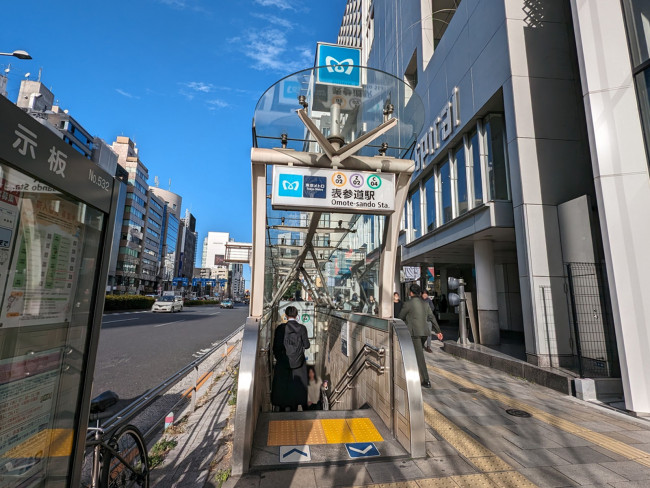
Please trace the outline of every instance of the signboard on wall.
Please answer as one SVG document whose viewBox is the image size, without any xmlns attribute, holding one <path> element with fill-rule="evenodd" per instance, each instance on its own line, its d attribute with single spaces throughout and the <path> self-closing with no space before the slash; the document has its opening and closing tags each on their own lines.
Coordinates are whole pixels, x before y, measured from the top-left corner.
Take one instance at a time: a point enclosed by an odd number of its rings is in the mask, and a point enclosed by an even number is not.
<svg viewBox="0 0 650 488">
<path fill-rule="evenodd" d="M 317 70 L 317 82 L 336 85 L 355 86 L 360 86 L 361 82 L 361 72 L 360 68 L 361 60 L 361 50 L 357 48 L 322 43 L 318 43 L 316 57 L 316 66 L 324 66 L 327 68 Z"/>
<path fill-rule="evenodd" d="M 346 213 L 387 214 L 395 209 L 395 175 L 391 173 L 384 173 L 314 168 L 284 167 L 275 165 L 273 169 L 272 202 L 273 208 L 290 210 L 298 208 L 304 210 L 322 210 Z"/>
<path fill-rule="evenodd" d="M 291 305 L 298 309 L 298 315 L 297 319 L 299 323 L 303 324 L 307 329 L 308 336 L 310 339 L 314 338 L 314 324 L 313 319 L 315 310 L 313 301 L 281 301 L 279 304 L 279 309 L 282 314 L 284 314 L 284 310 Z"/>
<path fill-rule="evenodd" d="M 349 322 L 345 321 L 342 326 L 341 331 L 341 352 L 347 357 L 349 357 Z"/>
</svg>

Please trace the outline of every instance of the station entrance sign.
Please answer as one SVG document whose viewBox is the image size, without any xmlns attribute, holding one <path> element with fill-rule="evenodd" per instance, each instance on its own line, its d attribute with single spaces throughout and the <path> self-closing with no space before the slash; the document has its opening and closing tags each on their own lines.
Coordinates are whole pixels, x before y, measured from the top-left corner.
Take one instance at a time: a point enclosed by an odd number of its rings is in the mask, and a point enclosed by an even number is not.
<svg viewBox="0 0 650 488">
<path fill-rule="evenodd" d="M 272 205 L 274 209 L 294 209 L 332 211 L 347 213 L 387 214 L 395 210 L 395 174 L 387 173 L 311 168 L 273 166 Z"/>
</svg>

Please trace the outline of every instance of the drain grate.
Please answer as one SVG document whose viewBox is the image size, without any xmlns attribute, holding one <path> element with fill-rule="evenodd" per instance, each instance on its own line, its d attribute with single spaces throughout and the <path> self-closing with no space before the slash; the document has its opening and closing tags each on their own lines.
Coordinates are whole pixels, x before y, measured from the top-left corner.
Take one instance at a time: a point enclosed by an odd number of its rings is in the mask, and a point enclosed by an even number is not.
<svg viewBox="0 0 650 488">
<path fill-rule="evenodd" d="M 459 387 L 459 391 L 466 393 L 476 393 L 479 391 L 474 389 L 461 387 L 460 389 Z"/>
<path fill-rule="evenodd" d="M 528 418 L 532 416 L 531 414 L 525 411 L 517 409 L 508 409 L 507 408 L 506 413 L 512 416 L 524 418 Z"/>
</svg>

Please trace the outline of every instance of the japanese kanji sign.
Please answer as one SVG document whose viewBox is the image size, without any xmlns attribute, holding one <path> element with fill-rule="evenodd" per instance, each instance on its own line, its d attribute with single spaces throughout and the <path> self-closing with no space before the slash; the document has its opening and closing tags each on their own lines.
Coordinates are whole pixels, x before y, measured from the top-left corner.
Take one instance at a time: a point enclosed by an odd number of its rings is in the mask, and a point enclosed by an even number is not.
<svg viewBox="0 0 650 488">
<path fill-rule="evenodd" d="M 395 187 L 394 174 L 388 173 L 309 168 L 285 167 L 273 166 L 273 180 L 272 203 L 273 207 L 279 209 L 289 209 L 296 208 L 318 210 L 326 210 L 349 213 L 374 213 L 385 214 L 394 211 Z"/>
</svg>

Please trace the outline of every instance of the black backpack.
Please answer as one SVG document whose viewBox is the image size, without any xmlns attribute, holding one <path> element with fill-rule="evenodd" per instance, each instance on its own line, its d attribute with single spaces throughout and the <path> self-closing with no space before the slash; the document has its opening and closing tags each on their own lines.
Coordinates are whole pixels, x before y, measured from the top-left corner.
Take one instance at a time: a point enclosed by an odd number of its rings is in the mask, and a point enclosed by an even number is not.
<svg viewBox="0 0 650 488">
<path fill-rule="evenodd" d="M 293 369 L 301 367 L 305 360 L 304 351 L 301 334 L 301 325 L 295 321 L 289 321 L 286 326 L 284 338 L 284 345 L 289 364 L 289 367 Z"/>
</svg>

